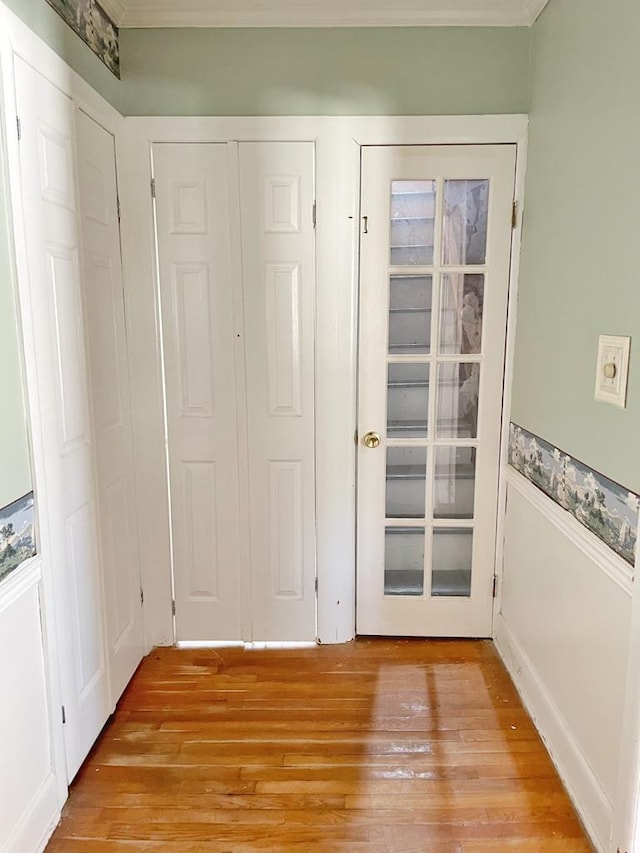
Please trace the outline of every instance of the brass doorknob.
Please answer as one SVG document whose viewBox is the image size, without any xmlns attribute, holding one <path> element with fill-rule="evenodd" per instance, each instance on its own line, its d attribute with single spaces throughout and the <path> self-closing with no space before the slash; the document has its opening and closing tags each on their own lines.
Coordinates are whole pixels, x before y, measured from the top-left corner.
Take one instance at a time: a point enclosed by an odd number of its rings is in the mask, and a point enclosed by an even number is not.
<svg viewBox="0 0 640 853">
<path fill-rule="evenodd" d="M 380 435 L 375 432 L 367 432 L 362 439 L 363 445 L 370 449 L 376 449 L 380 444 Z"/>
</svg>

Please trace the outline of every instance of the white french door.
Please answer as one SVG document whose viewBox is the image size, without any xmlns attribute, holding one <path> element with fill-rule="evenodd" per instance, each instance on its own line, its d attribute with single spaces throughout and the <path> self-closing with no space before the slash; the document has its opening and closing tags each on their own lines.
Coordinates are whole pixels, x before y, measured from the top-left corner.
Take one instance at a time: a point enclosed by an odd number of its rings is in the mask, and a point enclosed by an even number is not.
<svg viewBox="0 0 640 853">
<path fill-rule="evenodd" d="M 515 165 L 515 145 L 469 146 L 384 146 L 363 148 L 361 197 L 363 221 L 361 248 L 359 395 L 357 624 L 358 634 L 488 637 L 491 631 L 501 417 Z"/>
<path fill-rule="evenodd" d="M 153 151 L 165 383 L 176 630 L 177 640 L 303 641 L 315 639 L 314 297 L 315 273 L 313 220 L 314 148 L 312 143 L 155 144 Z"/>
<path fill-rule="evenodd" d="M 16 98 L 21 119 L 20 170 L 28 264 L 29 315 L 36 347 L 32 368 L 36 383 L 42 421 L 40 428 L 48 495 L 47 510 L 39 519 L 53 577 L 61 687 L 64 705 L 66 759 L 68 780 L 73 778 L 112 710 L 103 625 L 103 597 L 98 538 L 93 434 L 88 389 L 88 369 L 84 340 L 80 231 L 75 166 L 77 161 L 73 104 L 70 99 L 20 58 L 15 59 Z"/>
</svg>

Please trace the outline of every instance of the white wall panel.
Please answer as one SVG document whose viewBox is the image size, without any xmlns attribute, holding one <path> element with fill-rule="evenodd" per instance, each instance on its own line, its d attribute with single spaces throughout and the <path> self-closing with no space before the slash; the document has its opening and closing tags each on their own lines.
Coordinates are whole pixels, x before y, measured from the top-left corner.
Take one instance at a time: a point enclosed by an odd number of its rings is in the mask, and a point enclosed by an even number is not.
<svg viewBox="0 0 640 853">
<path fill-rule="evenodd" d="M 536 488 L 526 483 L 522 490 L 509 485 L 505 533 L 504 570 L 501 614 L 497 618 L 495 638 L 540 730 L 589 829 L 605 850 L 616 790 L 627 668 L 631 603 L 630 592 L 613 579 L 593 557 L 576 545 L 558 525 L 527 498 L 526 492 Z M 564 514 L 553 505 L 555 513 Z"/>
<path fill-rule="evenodd" d="M 52 767 L 52 750 L 49 707 L 39 597 L 39 558 L 35 558 L 30 569 L 23 569 L 1 587 L 0 594 L 0 681 L 3 686 L 0 716 L 0 849 L 4 853 L 26 853 L 41 848 L 58 814 L 56 791 Z"/>
</svg>

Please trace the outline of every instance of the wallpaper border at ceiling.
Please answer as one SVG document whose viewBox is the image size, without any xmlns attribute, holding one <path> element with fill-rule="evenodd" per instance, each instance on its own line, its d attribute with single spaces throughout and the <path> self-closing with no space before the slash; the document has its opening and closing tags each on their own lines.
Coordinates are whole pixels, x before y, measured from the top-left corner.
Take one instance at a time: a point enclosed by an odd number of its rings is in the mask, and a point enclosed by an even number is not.
<svg viewBox="0 0 640 853">
<path fill-rule="evenodd" d="M 119 30 L 114 22 L 96 0 L 45 0 L 87 45 L 115 76 L 120 80 L 120 63 Z"/>
</svg>

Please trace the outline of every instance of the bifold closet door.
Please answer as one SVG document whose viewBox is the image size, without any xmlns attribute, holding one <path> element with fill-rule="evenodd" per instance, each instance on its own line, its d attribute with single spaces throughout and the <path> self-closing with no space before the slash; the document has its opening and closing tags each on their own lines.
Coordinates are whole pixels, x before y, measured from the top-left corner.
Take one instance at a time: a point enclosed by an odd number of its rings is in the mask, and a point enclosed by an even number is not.
<svg viewBox="0 0 640 853">
<path fill-rule="evenodd" d="M 46 488 L 48 513 L 39 519 L 47 563 L 54 575 L 55 617 L 63 701 L 64 733 L 68 780 L 73 778 L 112 710 L 103 627 L 103 594 L 99 555 L 93 437 L 84 335 L 79 210 L 75 175 L 77 159 L 73 105 L 70 99 L 19 57 L 15 67 L 17 100 L 21 124 L 20 170 L 29 282 L 21 284 L 26 322 L 31 322 L 35 351 L 30 372 L 34 377 L 40 410 L 39 438 L 45 463 L 40 482 Z"/>
<path fill-rule="evenodd" d="M 240 143 L 239 156 L 247 402 L 252 609 L 252 640 L 257 641 L 311 641 L 315 639 L 315 465 L 314 370 L 315 244 L 313 218 L 314 190 L 314 144 L 305 142 L 275 143 Z"/>
<path fill-rule="evenodd" d="M 81 232 L 83 247 L 83 285 L 92 396 L 92 417 L 95 436 L 99 521 L 106 606 L 106 628 L 112 703 L 118 700 L 143 656 L 143 634 L 138 549 L 129 373 L 117 204 L 117 187 L 114 136 L 78 109 L 76 113 Z"/>
<path fill-rule="evenodd" d="M 173 553 L 176 635 L 178 640 L 241 640 L 239 538 L 238 451 L 231 273 L 229 175 L 226 144 L 155 144 L 153 152 L 156 193 L 156 217 L 166 393 L 170 495 Z"/>
<path fill-rule="evenodd" d="M 314 186 L 314 147 L 312 143 L 232 143 L 228 144 L 158 144 L 154 146 L 157 231 L 167 410 L 170 498 L 172 521 L 176 630 L 177 640 L 305 641 L 315 639 L 314 303 L 315 277 L 313 214 Z"/>
</svg>

